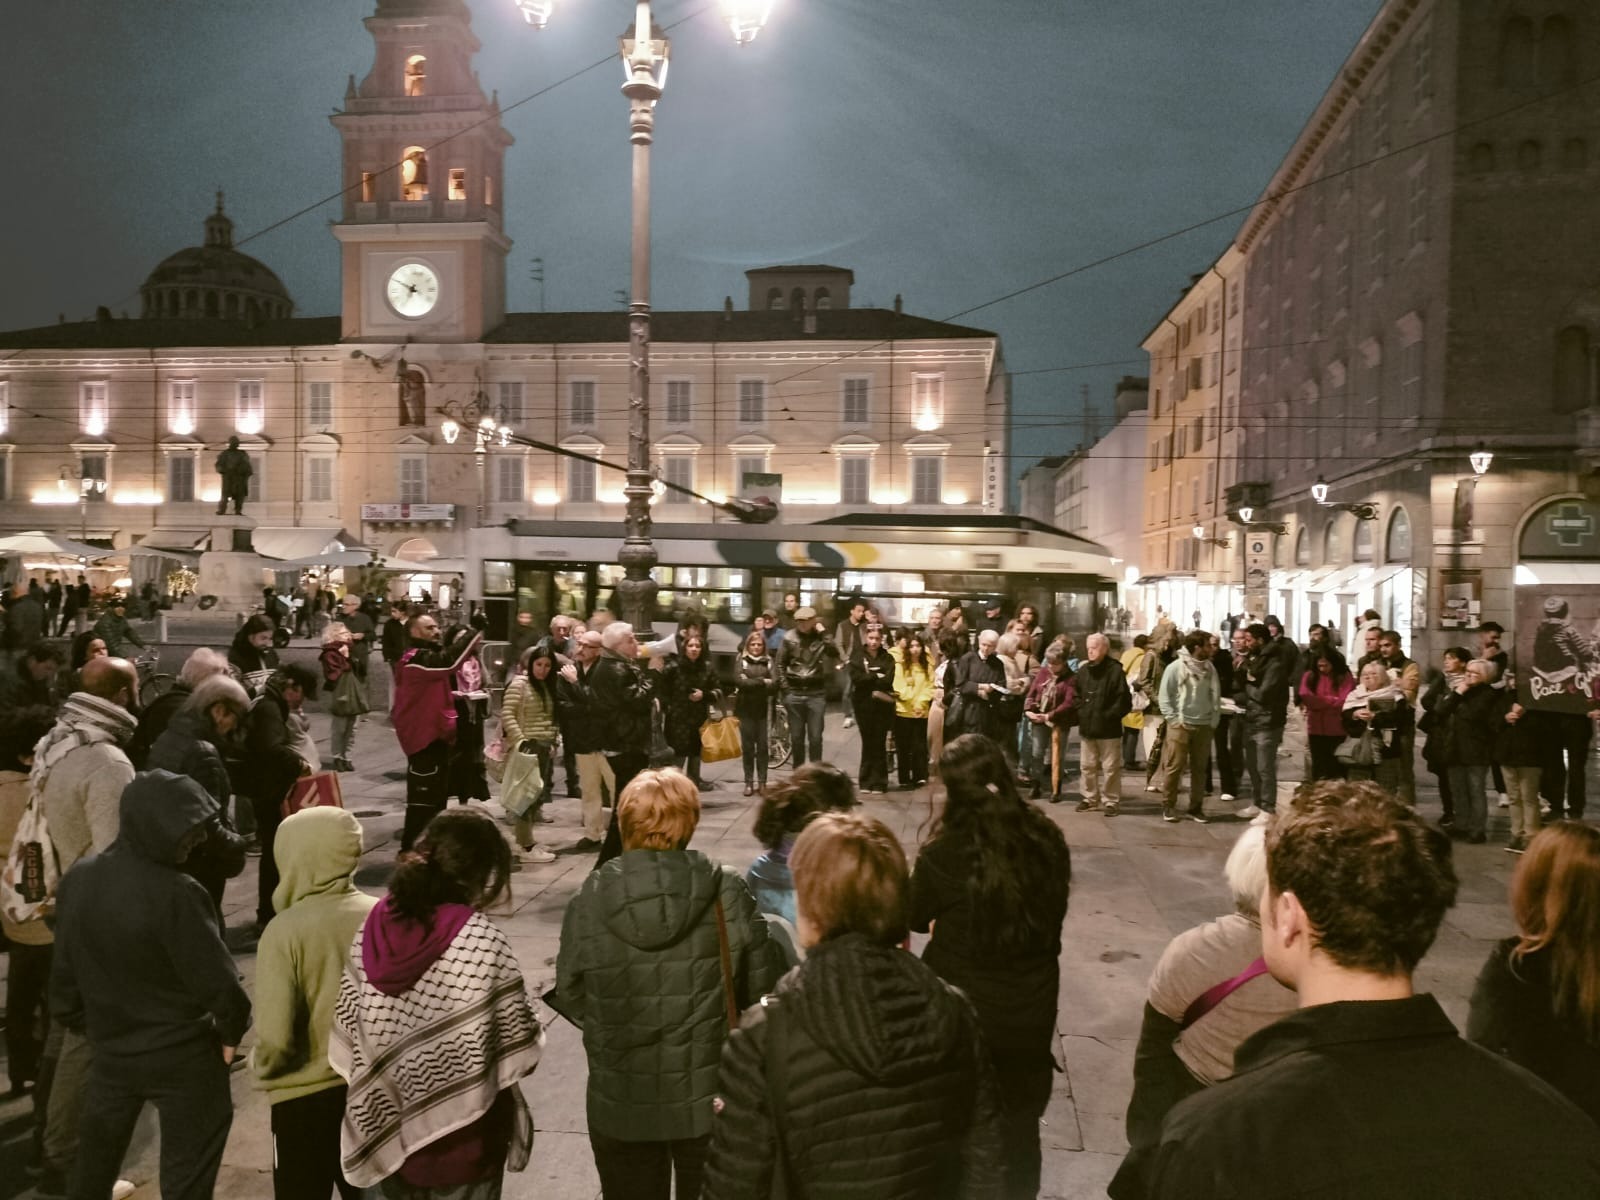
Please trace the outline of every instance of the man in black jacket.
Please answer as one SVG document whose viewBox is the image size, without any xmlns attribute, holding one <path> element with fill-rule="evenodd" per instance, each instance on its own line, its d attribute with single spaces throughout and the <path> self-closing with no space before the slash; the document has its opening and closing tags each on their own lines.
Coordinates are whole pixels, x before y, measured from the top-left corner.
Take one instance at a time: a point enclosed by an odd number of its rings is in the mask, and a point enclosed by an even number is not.
<svg viewBox="0 0 1600 1200">
<path fill-rule="evenodd" d="M 839 661 L 839 644 L 828 638 L 814 608 L 805 606 L 795 610 L 793 627 L 784 636 L 777 656 L 776 671 L 782 702 L 787 712 L 792 751 L 792 765 L 797 768 L 809 761 L 821 761 L 827 680 Z"/>
<path fill-rule="evenodd" d="M 1236 814 L 1246 819 L 1252 818 L 1262 811 L 1274 812 L 1277 804 L 1277 757 L 1287 719 L 1288 683 L 1284 655 L 1271 647 L 1271 636 L 1266 626 L 1258 623 L 1248 627 L 1250 649 L 1245 662 L 1245 704 L 1244 731 L 1246 764 L 1252 787 L 1252 804 Z"/>
<path fill-rule="evenodd" d="M 564 749 L 572 754 L 579 784 L 576 789 L 569 783 L 569 794 L 581 794 L 584 835 L 576 847 L 581 850 L 599 849 L 606 832 L 605 807 L 614 803 L 617 793 L 615 778 L 603 748 L 603 732 L 594 708 L 591 691 L 591 677 L 603 650 L 601 632 L 589 630 L 575 640 L 572 662 L 561 666 L 556 682 L 557 717 Z"/>
<path fill-rule="evenodd" d="M 51 985 L 52 1014 L 69 1028 L 86 1033 L 94 1053 L 69 1194 L 84 1197 L 110 1195 L 141 1109 L 147 1101 L 157 1107 L 161 1123 L 161 1180 L 163 1196 L 211 1197 L 232 1119 L 228 1066 L 249 1023 L 250 1005 L 231 955 L 219 935 L 205 889 L 180 868 L 191 851 L 202 844 L 221 812 L 197 782 L 162 770 L 137 775 L 121 795 L 119 837 L 105 852 L 80 860 L 61 881 L 57 898 L 56 943 Z"/>
<path fill-rule="evenodd" d="M 280 878 L 273 852 L 274 834 L 282 818 L 282 804 L 293 784 L 303 774 L 311 774 L 311 766 L 294 750 L 288 725 L 290 708 L 299 708 L 307 695 L 315 695 L 318 678 L 308 666 L 296 663 L 279 666 L 262 687 L 244 722 L 241 787 L 250 796 L 261 852 L 258 877 L 257 929 L 264 928 L 274 915 L 272 896 Z"/>
<path fill-rule="evenodd" d="M 1155 1200 L 1221 1200 L 1225 1197 L 1354 1196 L 1382 1200 L 1417 1197 L 1522 1196 L 1564 1200 L 1600 1196 L 1600 1139 L 1591 1120 L 1545 1082 L 1499 1056 L 1465 1042 L 1433 996 L 1414 994 L 1413 975 L 1458 891 L 1448 838 L 1374 782 L 1323 781 L 1303 791 L 1292 809 L 1276 817 L 1267 834 L 1267 882 L 1261 916 L 1263 952 L 1270 974 L 1299 995 L 1300 1009 L 1248 1038 L 1236 1049 L 1234 1076 L 1178 1104 L 1164 1121 L 1143 1194 Z M 1463 1132 L 1493 1127 L 1494 1138 L 1463 1136 Z"/>
<path fill-rule="evenodd" d="M 889 788 L 886 749 L 887 736 L 895 715 L 895 661 L 882 647 L 883 634 L 880 626 L 869 626 L 850 662 L 850 677 L 854 708 L 862 741 L 859 778 L 862 794 L 885 794 Z"/>
<path fill-rule="evenodd" d="M 1102 633 L 1090 633 L 1085 642 L 1086 659 L 1079 665 L 1073 680 L 1080 741 L 1080 760 L 1083 799 L 1079 810 L 1103 805 L 1108 815 L 1117 812 L 1121 798 L 1121 720 L 1131 711 L 1132 699 L 1125 673 L 1119 662 L 1109 654 L 1109 639 Z"/>
<path fill-rule="evenodd" d="M 650 675 L 638 666 L 639 645 L 632 625 L 614 620 L 601 632 L 602 650 L 587 678 L 587 690 L 594 723 L 600 730 L 600 746 L 612 774 L 616 797 L 638 773 L 649 765 L 653 687 Z M 597 862 L 596 868 L 623 852 L 615 806 Z"/>
<path fill-rule="evenodd" d="M 1005 723 L 1002 707 L 1012 702 L 1012 696 L 1008 689 L 1004 664 L 995 652 L 999 636 L 994 630 L 985 630 L 978 634 L 978 648 L 968 652 L 948 667 L 945 689 L 947 697 L 956 697 L 954 714 L 947 699 L 945 745 L 964 733 L 979 734 L 999 743 Z"/>
</svg>

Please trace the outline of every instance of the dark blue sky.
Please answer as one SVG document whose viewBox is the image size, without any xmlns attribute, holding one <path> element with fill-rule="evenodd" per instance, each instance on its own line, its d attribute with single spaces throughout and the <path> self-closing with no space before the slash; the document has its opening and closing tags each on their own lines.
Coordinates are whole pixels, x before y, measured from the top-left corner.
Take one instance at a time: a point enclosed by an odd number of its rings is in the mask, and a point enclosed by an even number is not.
<svg viewBox="0 0 1600 1200">
<path fill-rule="evenodd" d="M 793 261 L 830 262 L 856 271 L 855 303 L 888 305 L 898 292 L 915 314 L 945 318 L 1083 263 L 1253 200 L 1380 3 L 1372 0 L 776 0 L 770 25 L 751 47 L 735 47 L 710 0 L 660 0 L 658 21 L 678 21 L 654 164 L 655 303 L 658 308 L 714 308 L 730 293 L 743 306 L 745 268 Z M 326 118 L 371 65 L 372 44 L 361 23 L 375 0 L 54 0 L 9 6 L 0 63 L 9 101 L 0 108 L 0 141 L 8 150 L 0 329 L 88 317 L 99 303 L 137 315 L 140 281 L 168 253 L 196 242 L 218 185 L 244 238 L 338 189 L 338 139 Z M 506 180 L 512 309 L 537 307 L 528 261 L 544 258 L 549 309 L 608 309 L 628 280 L 628 146 L 620 64 L 614 60 L 506 114 L 513 135 Z M 1235 218 L 960 319 L 1001 333 L 1015 384 L 1016 464 L 1075 444 L 1082 383 L 1103 413 L 1118 375 L 1144 372 L 1138 340 L 1238 227 Z M 548 30 L 532 32 L 508 0 L 469 0 L 480 40 L 479 77 L 507 105 L 608 54 L 633 8 L 627 0 L 561 0 Z M 330 203 L 246 244 L 283 277 L 303 316 L 336 312 L 338 264 Z"/>
</svg>

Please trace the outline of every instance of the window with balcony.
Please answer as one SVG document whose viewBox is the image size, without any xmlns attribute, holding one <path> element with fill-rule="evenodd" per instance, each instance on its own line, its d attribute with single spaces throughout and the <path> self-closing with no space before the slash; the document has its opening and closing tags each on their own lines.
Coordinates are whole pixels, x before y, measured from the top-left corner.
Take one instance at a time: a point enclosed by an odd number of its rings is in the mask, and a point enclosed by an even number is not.
<svg viewBox="0 0 1600 1200">
<path fill-rule="evenodd" d="M 495 458 L 495 495 L 497 503 L 506 504 L 516 504 L 524 501 L 525 487 L 525 459 L 521 453 L 502 453 Z"/>
<path fill-rule="evenodd" d="M 766 379 L 740 379 L 738 385 L 737 422 L 743 426 L 755 426 L 765 424 L 767 419 L 766 408 Z"/>
<path fill-rule="evenodd" d="M 574 429 L 594 429 L 597 424 L 596 383 L 592 380 L 573 379 L 569 382 L 568 425 Z"/>
<path fill-rule="evenodd" d="M 108 427 L 108 383 L 104 381 L 85 381 L 80 384 L 80 430 L 91 437 L 103 437 Z"/>
<path fill-rule="evenodd" d="M 167 427 L 172 433 L 182 436 L 192 435 L 196 427 L 196 380 L 173 380 L 169 382 Z"/>
<path fill-rule="evenodd" d="M 401 503 L 425 503 L 427 499 L 427 458 L 422 455 L 404 455 L 398 461 L 398 471 L 399 499 Z"/>
<path fill-rule="evenodd" d="M 242 434 L 259 434 L 265 427 L 264 411 L 263 382 L 258 379 L 243 379 L 236 383 L 236 411 L 235 428 Z"/>
<path fill-rule="evenodd" d="M 662 461 L 662 479 L 677 488 L 694 489 L 694 456 L 686 454 L 672 454 L 664 457 Z M 662 497 L 662 503 L 671 505 L 682 506 L 690 504 L 693 500 L 691 496 L 674 488 L 667 488 Z"/>
<path fill-rule="evenodd" d="M 306 458 L 306 494 L 308 502 L 326 504 L 334 501 L 334 457 L 325 455 L 313 455 Z"/>
<path fill-rule="evenodd" d="M 943 502 L 942 488 L 943 480 L 943 457 L 936 455 L 916 455 L 911 459 L 912 473 L 912 488 L 910 502 L 915 505 L 937 505 Z"/>
<path fill-rule="evenodd" d="M 918 373 L 913 376 L 913 425 L 920 432 L 930 432 L 941 428 L 944 423 L 944 377 L 942 373 Z"/>
<path fill-rule="evenodd" d="M 91 503 L 104 502 L 107 498 L 110 483 L 109 466 L 110 459 L 107 453 L 84 453 L 79 456 L 78 471 L 83 493 Z"/>
<path fill-rule="evenodd" d="M 596 479 L 597 469 L 594 463 L 572 459 L 567 459 L 567 492 L 566 499 L 568 503 L 579 504 L 593 503 L 596 499 Z"/>
<path fill-rule="evenodd" d="M 839 479 L 840 503 L 846 505 L 865 505 L 870 503 L 871 475 L 871 457 L 864 455 L 842 455 L 839 460 Z"/>
<path fill-rule="evenodd" d="M 329 381 L 313 381 L 308 384 L 307 405 L 307 423 L 314 428 L 325 429 L 333 424 L 333 384 Z"/>
<path fill-rule="evenodd" d="M 842 422 L 846 425 L 866 425 L 870 422 L 869 393 L 870 380 L 866 378 L 847 378 L 842 381 Z"/>
</svg>

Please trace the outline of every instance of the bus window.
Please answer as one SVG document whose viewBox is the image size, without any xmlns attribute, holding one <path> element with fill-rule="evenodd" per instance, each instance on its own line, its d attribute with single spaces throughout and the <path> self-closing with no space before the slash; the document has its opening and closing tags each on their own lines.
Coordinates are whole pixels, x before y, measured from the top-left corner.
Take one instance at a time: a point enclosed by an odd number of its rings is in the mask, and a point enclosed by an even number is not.
<svg viewBox="0 0 1600 1200">
<path fill-rule="evenodd" d="M 817 611 L 820 620 L 831 627 L 835 622 L 834 600 L 839 586 L 837 577 L 796 577 L 768 576 L 763 578 L 761 588 L 761 609 L 770 608 L 782 617 L 784 613 L 784 597 L 791 593 L 797 595 L 800 607 L 810 606 Z"/>
<path fill-rule="evenodd" d="M 586 619 L 590 614 L 587 601 L 587 571 L 580 570 L 551 571 L 555 590 L 556 610 L 562 614 Z"/>
</svg>

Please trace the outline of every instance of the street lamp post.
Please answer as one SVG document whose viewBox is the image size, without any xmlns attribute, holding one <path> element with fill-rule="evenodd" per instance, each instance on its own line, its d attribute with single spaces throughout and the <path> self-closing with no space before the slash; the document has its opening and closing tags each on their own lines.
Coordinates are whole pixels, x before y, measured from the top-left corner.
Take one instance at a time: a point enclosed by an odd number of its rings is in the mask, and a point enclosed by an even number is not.
<svg viewBox="0 0 1600 1200">
<path fill-rule="evenodd" d="M 636 0 L 634 21 L 620 39 L 625 78 L 622 90 L 629 102 L 630 139 L 632 144 L 631 281 L 629 312 L 629 375 L 625 537 L 617 559 L 625 573 L 616 590 L 622 618 L 637 630 L 647 629 L 653 617 L 657 587 L 652 573 L 658 559 L 652 536 L 650 505 L 653 489 L 649 436 L 650 265 L 650 151 L 653 140 L 654 108 L 665 87 L 671 42 L 653 21 L 650 0 Z M 726 20 L 737 42 L 747 45 L 764 25 L 772 0 L 721 0 Z M 513 0 L 532 26 L 543 29 L 554 7 L 553 0 Z"/>
<path fill-rule="evenodd" d="M 107 486 L 105 479 L 84 473 L 81 468 L 64 467 L 60 469 L 58 485 L 63 490 L 67 489 L 69 479 L 78 483 L 80 514 L 80 541 L 87 542 L 87 505 L 89 497 L 93 494 L 104 494 Z"/>
</svg>

